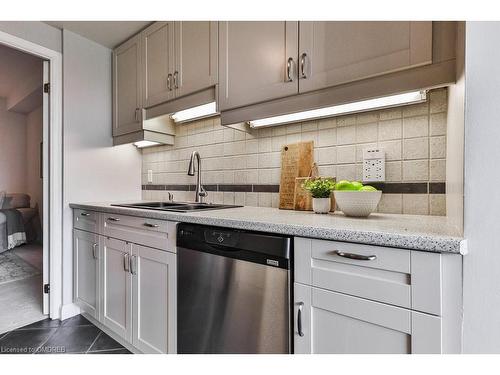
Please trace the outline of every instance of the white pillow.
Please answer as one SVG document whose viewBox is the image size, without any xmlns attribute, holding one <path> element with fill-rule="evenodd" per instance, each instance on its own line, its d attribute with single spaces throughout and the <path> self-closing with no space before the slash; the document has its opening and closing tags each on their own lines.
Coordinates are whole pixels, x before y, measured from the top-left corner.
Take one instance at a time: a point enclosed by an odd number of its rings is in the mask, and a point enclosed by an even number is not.
<svg viewBox="0 0 500 375">
<path fill-rule="evenodd" d="M 4 200 L 5 200 L 6 192 L 4 191 L 0 191 L 0 209 L 3 208 Z"/>
</svg>

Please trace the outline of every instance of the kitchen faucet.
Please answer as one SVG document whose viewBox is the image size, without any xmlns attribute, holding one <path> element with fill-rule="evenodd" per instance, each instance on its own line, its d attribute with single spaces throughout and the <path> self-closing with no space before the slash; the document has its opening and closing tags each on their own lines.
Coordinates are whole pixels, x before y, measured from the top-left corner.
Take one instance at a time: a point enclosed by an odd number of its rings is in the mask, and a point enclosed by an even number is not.
<svg viewBox="0 0 500 375">
<path fill-rule="evenodd" d="M 190 176 L 194 176 L 195 172 L 194 163 L 194 159 L 197 158 L 197 166 L 196 170 L 197 174 L 197 180 L 195 194 L 195 203 L 202 203 L 204 198 L 208 195 L 207 191 L 203 187 L 201 183 L 201 159 L 200 155 L 197 151 L 193 151 L 190 160 L 187 174 Z"/>
</svg>

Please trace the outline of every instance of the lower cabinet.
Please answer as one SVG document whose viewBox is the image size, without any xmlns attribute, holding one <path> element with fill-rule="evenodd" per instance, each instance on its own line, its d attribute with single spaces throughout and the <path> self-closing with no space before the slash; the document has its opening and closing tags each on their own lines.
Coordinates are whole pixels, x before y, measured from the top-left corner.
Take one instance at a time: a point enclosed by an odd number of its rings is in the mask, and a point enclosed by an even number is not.
<svg viewBox="0 0 500 375">
<path fill-rule="evenodd" d="M 393 354 L 412 353 L 441 353 L 441 317 L 416 312 L 406 309 L 365 299 L 301 284 L 296 282 L 294 286 L 295 301 L 294 308 L 295 318 L 294 339 L 295 353 L 316 353 L 345 354 L 364 353 L 368 354 L 377 353 L 389 353 Z"/>
</svg>

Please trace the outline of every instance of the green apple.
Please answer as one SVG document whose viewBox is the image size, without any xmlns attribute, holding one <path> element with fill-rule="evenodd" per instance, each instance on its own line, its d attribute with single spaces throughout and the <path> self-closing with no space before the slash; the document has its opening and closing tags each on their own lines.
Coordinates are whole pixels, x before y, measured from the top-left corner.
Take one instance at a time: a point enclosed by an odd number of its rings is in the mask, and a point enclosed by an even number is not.
<svg viewBox="0 0 500 375">
<path fill-rule="evenodd" d="M 372 186 L 366 185 L 367 186 L 363 186 L 358 190 L 361 191 L 366 191 L 370 192 L 377 191 L 377 189 Z"/>
<path fill-rule="evenodd" d="M 352 190 L 360 190 L 363 186 L 363 184 L 357 181 L 352 181 L 351 184 L 353 188 Z"/>
<path fill-rule="evenodd" d="M 353 186 L 351 182 L 346 180 L 342 180 L 338 182 L 337 182 L 335 186 L 335 190 L 345 191 L 356 190 Z"/>
</svg>

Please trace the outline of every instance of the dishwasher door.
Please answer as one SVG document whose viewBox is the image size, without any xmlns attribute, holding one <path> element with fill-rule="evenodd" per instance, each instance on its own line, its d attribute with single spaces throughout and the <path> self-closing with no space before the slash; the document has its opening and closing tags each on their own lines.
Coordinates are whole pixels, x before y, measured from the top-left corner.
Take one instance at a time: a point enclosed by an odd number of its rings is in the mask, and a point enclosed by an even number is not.
<svg viewBox="0 0 500 375">
<path fill-rule="evenodd" d="M 255 258 L 251 260 L 244 260 L 245 254 L 232 250 L 218 254 L 178 247 L 177 252 L 178 285 L 177 344 L 178 353 L 214 353 L 221 354 L 238 353 L 243 354 L 266 353 L 290 353 L 290 304 L 289 267 L 283 268 L 266 265 L 259 258 L 260 254 L 247 254 L 247 258 Z M 240 259 L 235 260 L 235 253 Z"/>
</svg>

